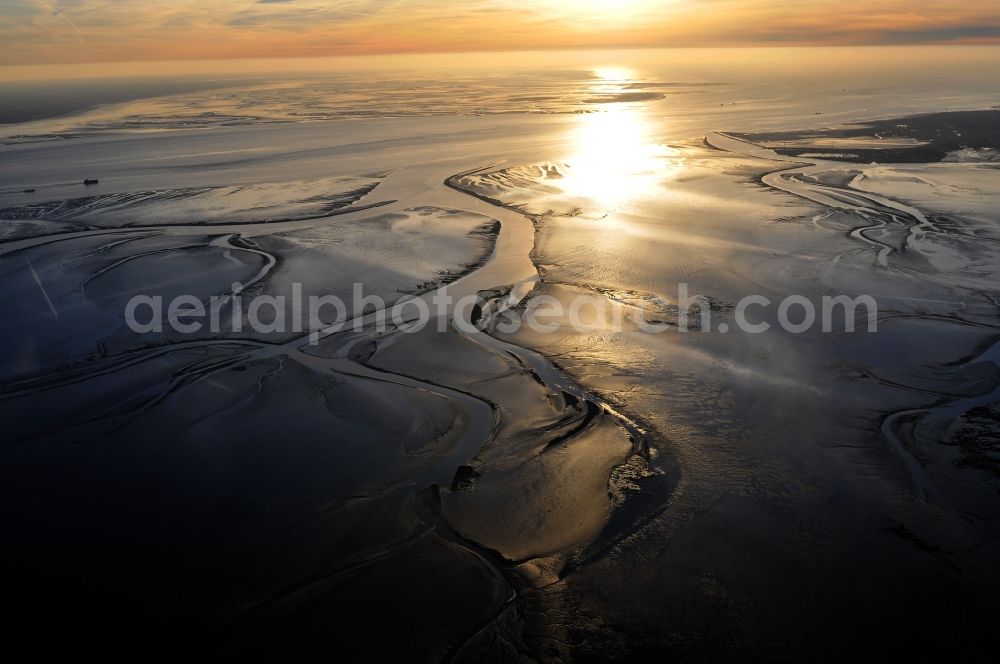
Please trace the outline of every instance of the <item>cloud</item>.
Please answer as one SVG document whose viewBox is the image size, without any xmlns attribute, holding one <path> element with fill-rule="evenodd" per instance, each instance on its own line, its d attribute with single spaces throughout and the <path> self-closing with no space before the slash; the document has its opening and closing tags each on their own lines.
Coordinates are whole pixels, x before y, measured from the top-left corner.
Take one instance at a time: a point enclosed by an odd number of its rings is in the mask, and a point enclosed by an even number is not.
<svg viewBox="0 0 1000 664">
<path fill-rule="evenodd" d="M 972 43 L 1000 43 L 1000 15 L 993 0 L 799 0 L 795 3 L 766 0 L 621 0 L 615 3 L 596 0 L 217 0 L 3 0 L 0 4 L 0 64 L 224 57 L 254 57 L 426 51 L 504 50 L 616 46 L 655 47 L 771 44 Z"/>
<path fill-rule="evenodd" d="M 884 40 L 891 43 L 962 42 L 984 40 L 1000 40 L 1000 26 L 962 25 L 945 27 L 908 30 L 889 30 L 884 33 Z"/>
</svg>

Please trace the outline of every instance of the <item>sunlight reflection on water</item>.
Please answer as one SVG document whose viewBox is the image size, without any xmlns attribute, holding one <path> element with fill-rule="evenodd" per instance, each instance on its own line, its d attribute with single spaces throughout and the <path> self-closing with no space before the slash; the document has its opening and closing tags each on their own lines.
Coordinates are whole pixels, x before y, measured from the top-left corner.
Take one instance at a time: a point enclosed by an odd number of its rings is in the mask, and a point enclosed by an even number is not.
<svg viewBox="0 0 1000 664">
<path fill-rule="evenodd" d="M 647 193 L 681 167 L 677 151 L 657 141 L 644 104 L 616 103 L 596 112 L 580 116 L 580 122 L 572 129 L 573 152 L 568 159 L 565 176 L 558 185 L 569 194 L 589 199 L 609 212 L 620 210 Z M 631 71 L 618 68 L 604 68 L 594 71 L 599 80 L 593 88 L 604 94 L 627 91 L 633 80 Z"/>
</svg>

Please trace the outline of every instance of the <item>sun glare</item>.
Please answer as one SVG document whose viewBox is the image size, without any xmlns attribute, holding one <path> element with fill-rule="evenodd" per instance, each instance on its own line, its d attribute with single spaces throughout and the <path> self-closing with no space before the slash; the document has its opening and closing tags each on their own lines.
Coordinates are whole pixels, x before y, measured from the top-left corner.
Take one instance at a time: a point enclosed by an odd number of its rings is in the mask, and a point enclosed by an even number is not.
<svg viewBox="0 0 1000 664">
<path fill-rule="evenodd" d="M 620 211 L 645 194 L 653 194 L 658 186 L 676 166 L 670 159 L 676 152 L 656 142 L 650 134 L 648 122 L 642 110 L 627 104 L 616 104 L 611 108 L 582 116 L 573 138 L 575 151 L 567 161 L 567 173 L 559 185 L 569 194 L 591 200 L 608 212 Z"/>
<path fill-rule="evenodd" d="M 656 0 L 557 0 L 553 4 L 557 5 L 560 9 L 574 13 L 583 19 L 599 19 L 607 21 L 618 21 L 625 20 L 635 17 L 641 10 L 646 9 L 656 4 Z"/>
<path fill-rule="evenodd" d="M 631 70 L 621 67 L 600 67 L 594 70 L 594 75 L 603 82 L 614 83 L 626 83 L 632 80 L 635 75 Z"/>
<path fill-rule="evenodd" d="M 608 212 L 621 210 L 645 194 L 652 192 L 679 165 L 669 158 L 677 152 L 655 141 L 644 109 L 638 104 L 614 102 L 603 104 L 601 110 L 581 116 L 572 138 L 574 151 L 567 161 L 567 172 L 559 186 L 572 196 L 589 199 Z M 608 99 L 630 90 L 629 85 L 636 80 L 636 73 L 628 68 L 613 66 L 594 68 L 593 92 Z"/>
</svg>

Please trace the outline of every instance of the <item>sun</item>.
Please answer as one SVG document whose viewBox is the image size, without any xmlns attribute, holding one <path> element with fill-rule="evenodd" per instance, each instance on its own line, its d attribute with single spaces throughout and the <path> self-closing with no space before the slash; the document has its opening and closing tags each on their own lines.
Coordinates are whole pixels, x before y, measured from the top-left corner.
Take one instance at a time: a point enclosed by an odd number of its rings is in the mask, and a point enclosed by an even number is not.
<svg viewBox="0 0 1000 664">
<path fill-rule="evenodd" d="M 554 5 L 563 13 L 567 14 L 567 19 L 572 15 L 577 18 L 592 21 L 624 22 L 638 17 L 657 4 L 657 0 L 556 0 L 547 4 Z"/>
<path fill-rule="evenodd" d="M 594 9 L 600 9 L 605 11 L 626 12 L 641 6 L 651 4 L 646 0 L 579 0 L 571 3 L 578 7 Z"/>
</svg>

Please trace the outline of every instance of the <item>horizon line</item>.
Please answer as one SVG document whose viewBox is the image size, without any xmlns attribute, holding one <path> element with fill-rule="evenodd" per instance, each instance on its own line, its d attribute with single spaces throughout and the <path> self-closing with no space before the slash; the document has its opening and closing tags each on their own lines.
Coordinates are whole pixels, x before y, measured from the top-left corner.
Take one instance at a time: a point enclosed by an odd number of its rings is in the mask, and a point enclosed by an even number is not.
<svg viewBox="0 0 1000 664">
<path fill-rule="evenodd" d="M 31 63 L 0 63 L 0 69 L 10 69 L 56 67 L 81 67 L 97 65 L 129 65 L 153 63 L 226 62 L 257 61 L 383 58 L 397 56 L 439 56 L 469 54 L 474 55 L 540 53 L 558 53 L 612 51 L 668 51 L 778 49 L 816 49 L 897 48 L 979 48 L 1000 47 L 1000 38 L 990 38 L 989 40 L 963 41 L 954 40 L 944 41 L 847 42 L 841 43 L 797 43 L 781 42 L 725 43 L 706 45 L 687 44 L 670 46 L 656 46 L 620 44 L 553 46 L 521 49 L 514 48 L 500 49 L 493 48 L 479 49 L 447 49 L 433 50 L 407 49 L 351 53 L 299 54 L 274 54 L 259 56 L 202 56 L 162 58 L 153 57 L 124 60 L 110 59 L 35 62 Z"/>
</svg>

